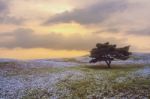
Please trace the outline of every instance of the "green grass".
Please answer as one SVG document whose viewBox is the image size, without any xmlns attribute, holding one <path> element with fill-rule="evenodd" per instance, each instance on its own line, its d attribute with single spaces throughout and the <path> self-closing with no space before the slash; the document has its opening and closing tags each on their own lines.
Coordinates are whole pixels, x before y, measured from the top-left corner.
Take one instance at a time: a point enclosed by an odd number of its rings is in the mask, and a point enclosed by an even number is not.
<svg viewBox="0 0 150 99">
<path fill-rule="evenodd" d="M 14 70 L 6 73 L 6 76 L 11 76 L 22 75 L 26 77 L 26 75 L 40 74 L 51 73 L 62 73 L 66 71 L 80 72 L 80 73 L 84 74 L 79 77 L 75 74 L 68 75 L 67 77 L 61 79 L 55 86 L 57 90 L 55 93 L 50 92 L 46 89 L 34 88 L 36 89 L 30 89 L 26 90 L 24 95 L 22 99 L 47 99 L 55 94 L 60 98 L 58 99 L 88 99 L 86 98 L 95 99 L 100 99 L 104 97 L 117 97 L 121 98 L 123 97 L 135 95 L 139 95 L 143 98 L 146 97 L 150 97 L 150 79 L 148 78 L 134 77 L 130 77 L 130 74 L 136 71 L 144 68 L 144 66 L 142 65 L 112 65 L 112 67 L 108 69 L 106 65 L 95 66 L 97 65 L 83 65 L 81 66 L 68 67 L 60 68 L 36 68 L 26 69 L 14 68 Z M 125 81 L 121 82 L 117 82 L 116 79 L 121 77 L 125 77 Z M 3 66 L 8 66 L 11 64 L 9 63 L 2 63 L 4 64 L 0 64 L 1 68 L 3 68 Z M 123 93 L 123 95 L 119 96 L 117 96 L 121 93 Z M 74 80 L 73 77 L 78 77 Z M 73 60 L 67 60 L 70 61 L 75 61 Z"/>
<path fill-rule="evenodd" d="M 117 95 L 122 92 L 122 93 L 127 92 L 128 94 L 132 94 L 134 95 L 138 94 L 144 97 L 149 97 L 150 85 L 150 79 L 148 79 L 142 78 L 144 79 L 138 78 L 133 78 L 135 79 L 128 78 L 128 75 L 133 72 L 142 68 L 144 67 L 140 65 L 129 65 L 125 67 L 125 66 L 116 65 L 110 69 L 106 68 L 103 66 L 99 67 L 101 66 L 83 66 L 71 67 L 67 70 L 77 70 L 82 72 L 85 73 L 85 77 L 82 79 L 74 81 L 73 81 L 69 78 L 66 80 L 58 83 L 57 85 L 60 90 L 61 90 L 65 89 L 70 90 L 70 95 L 62 97 L 63 98 L 72 98 L 70 99 L 78 98 L 87 99 L 87 96 L 95 98 L 110 97 L 116 96 Z M 121 83 L 114 81 L 119 77 L 126 77 L 126 81 Z M 145 93 L 145 94 L 143 93 L 144 91 Z M 140 90 L 142 91 L 139 91 Z"/>
<path fill-rule="evenodd" d="M 45 89 L 35 88 L 37 89 L 29 89 L 25 91 L 25 95 L 21 98 L 24 99 L 47 99 L 53 94 L 51 94 Z"/>
<path fill-rule="evenodd" d="M 0 62 L 0 69 L 2 69 L 6 67 L 9 68 L 7 67 L 11 68 L 15 68 L 13 69 L 17 68 L 19 67 L 17 67 L 15 62 Z"/>
<path fill-rule="evenodd" d="M 118 77 L 125 76 L 131 72 L 133 72 L 139 69 L 143 68 L 143 65 L 126 65 L 128 66 L 124 65 L 113 65 L 112 68 L 107 68 L 107 66 L 103 65 L 99 66 L 95 65 L 96 66 L 82 66 L 70 67 L 67 69 L 72 70 L 76 70 L 86 73 L 86 75 L 91 75 L 89 74 L 94 75 L 101 75 L 106 78 L 113 79 L 117 78 Z"/>
<path fill-rule="evenodd" d="M 137 79 L 127 80 L 126 82 L 114 84 L 113 83 L 112 87 L 114 91 L 115 89 L 116 93 L 121 93 L 119 92 L 126 93 L 134 95 L 138 95 L 140 96 L 149 97 L 150 99 L 150 79 L 139 79 L 141 78 Z"/>
<path fill-rule="evenodd" d="M 68 95 L 67 95 L 60 97 L 64 99 L 64 98 L 68 98 L 68 97 L 72 99 L 77 98 L 81 98 L 82 96 L 82 99 L 86 99 L 86 96 L 90 94 L 91 93 L 90 90 L 91 92 L 94 88 L 94 86 L 93 86 L 95 83 L 88 80 L 81 80 L 79 81 L 75 81 L 71 82 L 73 81 L 61 82 L 56 85 L 59 87 L 59 90 L 63 90 L 64 88 L 70 91 L 69 97 Z"/>
<path fill-rule="evenodd" d="M 57 73 L 61 71 L 63 72 L 65 70 L 61 68 L 56 68 L 50 67 L 52 68 L 32 68 L 26 69 L 18 68 L 14 68 L 11 70 L 7 70 L 4 74 L 4 76 L 7 76 L 5 77 L 10 76 L 8 77 L 13 76 L 22 75 L 23 76 L 30 75 L 39 74 L 52 73 Z"/>
</svg>

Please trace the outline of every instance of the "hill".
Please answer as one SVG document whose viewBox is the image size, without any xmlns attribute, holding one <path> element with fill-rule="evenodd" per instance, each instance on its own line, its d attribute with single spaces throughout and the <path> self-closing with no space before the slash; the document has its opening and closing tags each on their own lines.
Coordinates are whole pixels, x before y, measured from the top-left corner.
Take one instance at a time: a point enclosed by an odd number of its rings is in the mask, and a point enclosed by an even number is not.
<svg viewBox="0 0 150 99">
<path fill-rule="evenodd" d="M 116 60 L 113 64 L 112 68 L 110 69 L 107 68 L 104 63 L 90 64 L 88 63 L 90 59 L 88 56 L 79 57 L 75 58 L 53 59 L 46 59 L 24 60 L 4 59 L 0 59 L 0 98 L 5 99 L 73 99 L 71 98 L 80 99 L 97 99 L 104 98 L 108 99 L 117 98 L 122 98 L 127 99 L 125 98 L 136 99 L 136 98 L 143 99 L 148 99 L 150 96 L 150 54 L 134 53 L 130 59 L 124 62 Z"/>
</svg>

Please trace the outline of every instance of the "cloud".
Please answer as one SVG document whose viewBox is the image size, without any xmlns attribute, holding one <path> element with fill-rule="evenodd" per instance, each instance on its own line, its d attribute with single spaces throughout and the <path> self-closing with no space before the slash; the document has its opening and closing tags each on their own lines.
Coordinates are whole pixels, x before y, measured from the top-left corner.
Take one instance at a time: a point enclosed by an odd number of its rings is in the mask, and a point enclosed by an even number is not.
<svg viewBox="0 0 150 99">
<path fill-rule="evenodd" d="M 8 6 L 5 1 L 1 0 L 0 1 L 0 15 L 2 15 L 7 12 L 8 12 Z"/>
<path fill-rule="evenodd" d="M 111 28 L 113 27 L 118 29 L 119 31 L 119 33 L 121 33 L 129 35 L 129 34 L 132 35 L 137 35 L 137 36 L 141 35 L 146 36 L 150 34 L 150 30 L 148 26 L 150 26 L 150 20 L 149 22 L 150 13 L 148 9 L 150 9 L 150 1 L 148 0 L 128 0 L 128 6 L 126 10 L 120 13 L 118 13 L 114 15 L 113 16 L 109 21 L 105 22 L 105 24 L 102 24 L 101 27 L 106 28 Z"/>
<path fill-rule="evenodd" d="M 19 25 L 24 23 L 22 22 L 26 19 L 21 18 L 17 18 L 9 16 L 0 16 L 0 24 L 10 24 Z"/>
<path fill-rule="evenodd" d="M 70 11 L 67 11 L 63 13 L 54 15 L 54 16 L 49 18 L 46 22 L 43 23 L 46 25 L 60 23 L 65 23 L 76 22 L 82 24 L 94 24 L 101 23 L 105 21 L 115 13 L 121 11 L 122 11 L 127 8 L 127 3 L 126 1 L 118 0 L 114 0 L 110 1 L 106 1 L 99 3 L 96 4 L 86 8 L 80 9 L 73 9 L 75 10 L 68 12 Z"/>
<path fill-rule="evenodd" d="M 127 34 L 132 35 L 136 35 L 139 36 L 137 35 L 142 36 L 150 36 L 150 28 L 137 28 L 135 29 L 131 29 L 126 31 Z"/>
<path fill-rule="evenodd" d="M 19 25 L 23 23 L 24 19 L 22 18 L 17 18 L 13 16 L 8 15 L 10 14 L 10 10 L 9 5 L 10 7 L 9 2 L 9 1 L 0 0 L 0 24 L 10 24 Z"/>
<path fill-rule="evenodd" d="M 121 31 L 117 28 L 115 28 L 109 27 L 107 28 L 93 32 L 93 34 L 108 33 L 119 33 Z"/>
<path fill-rule="evenodd" d="M 74 34 L 68 37 L 66 37 L 60 34 L 56 33 L 52 33 L 44 35 L 38 35 L 34 33 L 35 32 L 30 29 L 25 29 L 21 28 L 12 32 L 2 33 L 0 34 L 1 38 L 8 37 L 14 38 L 11 40 L 5 40 L 5 42 L 2 38 L 0 41 L 0 46 L 6 48 L 18 48 L 16 47 L 25 48 L 43 48 L 58 49 L 75 50 L 89 50 L 93 47 L 94 47 L 96 43 L 101 42 L 105 42 L 109 41 L 116 44 L 123 45 L 125 41 L 125 39 L 108 38 L 104 38 L 97 35 L 82 36 L 78 34 Z"/>
</svg>

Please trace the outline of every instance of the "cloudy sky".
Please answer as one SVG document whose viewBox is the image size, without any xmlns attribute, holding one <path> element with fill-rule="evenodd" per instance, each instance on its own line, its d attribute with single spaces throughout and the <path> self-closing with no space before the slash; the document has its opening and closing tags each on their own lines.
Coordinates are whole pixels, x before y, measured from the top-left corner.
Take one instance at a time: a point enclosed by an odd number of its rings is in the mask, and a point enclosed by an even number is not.
<svg viewBox="0 0 150 99">
<path fill-rule="evenodd" d="M 71 57 L 83 55 L 87 54 L 94 45 L 99 42 L 102 43 L 108 41 L 119 46 L 130 45 L 133 52 L 150 52 L 150 10 L 150 0 L 0 0 L 0 58 L 15 58 L 26 59 L 37 58 L 60 57 Z"/>
</svg>

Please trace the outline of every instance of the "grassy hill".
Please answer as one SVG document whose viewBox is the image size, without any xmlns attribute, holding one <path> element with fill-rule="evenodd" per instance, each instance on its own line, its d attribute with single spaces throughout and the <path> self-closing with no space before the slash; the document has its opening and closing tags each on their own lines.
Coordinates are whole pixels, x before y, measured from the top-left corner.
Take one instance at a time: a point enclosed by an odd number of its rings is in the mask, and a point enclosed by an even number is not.
<svg viewBox="0 0 150 99">
<path fill-rule="evenodd" d="M 99 64 L 88 64 L 89 59 L 87 56 L 75 58 L 55 59 L 26 60 L 22 61 L 17 60 L 5 59 L 1 59 L 0 64 L 0 98 L 5 99 L 104 99 L 102 98 L 109 99 L 149 99 L 150 97 L 150 54 L 142 54 L 136 53 L 128 60 L 123 62 L 117 61 L 113 62 L 111 70 L 109 69 L 103 63 Z"/>
</svg>

